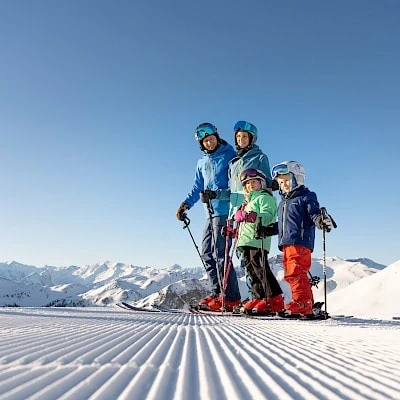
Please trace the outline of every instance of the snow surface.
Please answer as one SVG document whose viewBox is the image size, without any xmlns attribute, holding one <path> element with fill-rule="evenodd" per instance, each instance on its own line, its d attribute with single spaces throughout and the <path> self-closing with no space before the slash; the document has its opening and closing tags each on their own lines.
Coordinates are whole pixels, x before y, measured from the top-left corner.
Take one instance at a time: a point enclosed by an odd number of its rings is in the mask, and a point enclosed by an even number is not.
<svg viewBox="0 0 400 400">
<path fill-rule="evenodd" d="M 222 400 L 249 399 L 305 399 L 309 400 L 334 399 L 382 399 L 400 399 L 400 321 L 356 319 L 316 321 L 260 320 L 243 317 L 133 312 L 111 306 L 106 308 L 0 308 L 0 400 L 93 399 L 158 399 L 218 399 Z"/>
<path fill-rule="evenodd" d="M 272 320 L 248 318 L 237 316 L 149 313 L 123 310 L 115 306 L 86 308 L 40 308 L 28 307 L 0 308 L 0 400 L 107 399 L 207 400 L 212 399 L 323 400 L 400 399 L 400 308 L 396 300 L 400 283 L 400 260 L 390 266 L 380 269 L 328 294 L 328 311 L 332 314 L 353 314 L 354 318 L 330 319 L 321 321 Z M 330 260 L 329 274 L 348 276 L 343 259 Z M 0 284 L 13 284 L 16 290 L 22 290 L 17 284 L 2 278 Z M 359 261 L 351 261 L 350 269 L 359 272 L 365 268 L 354 269 Z M 71 290 L 69 286 L 57 286 L 58 291 Z"/>
</svg>

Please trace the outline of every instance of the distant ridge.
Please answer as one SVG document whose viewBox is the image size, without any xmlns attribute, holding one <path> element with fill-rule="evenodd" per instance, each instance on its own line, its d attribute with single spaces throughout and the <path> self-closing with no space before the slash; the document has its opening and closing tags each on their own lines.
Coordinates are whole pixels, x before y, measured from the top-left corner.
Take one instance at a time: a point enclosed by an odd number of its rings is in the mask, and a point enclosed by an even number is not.
<svg viewBox="0 0 400 400">
<path fill-rule="evenodd" d="M 186 301 L 196 302 L 209 292 L 209 285 L 203 267 L 186 268 L 176 264 L 165 268 L 142 267 L 119 262 L 105 261 L 90 265 L 61 267 L 47 266 L 40 268 L 30 265 L 25 265 L 15 261 L 0 263 L 0 306 L 42 307 L 47 306 L 104 306 L 124 301 L 136 302 L 141 305 L 155 303 L 177 308 L 182 307 Z M 349 259 L 345 260 L 338 257 L 327 257 L 326 262 L 327 286 L 328 293 L 344 288 L 361 279 L 377 273 L 386 267 L 367 258 Z M 290 300 L 290 288 L 283 279 L 284 275 L 281 254 L 269 259 L 271 268 L 281 285 L 286 301 Z M 243 269 L 236 267 L 238 273 L 240 290 L 243 300 L 248 296 Z M 312 262 L 311 273 L 322 278 L 323 265 L 322 260 L 314 258 Z M 318 287 L 313 289 L 315 298 L 323 296 L 323 286 L 321 282 Z"/>
</svg>

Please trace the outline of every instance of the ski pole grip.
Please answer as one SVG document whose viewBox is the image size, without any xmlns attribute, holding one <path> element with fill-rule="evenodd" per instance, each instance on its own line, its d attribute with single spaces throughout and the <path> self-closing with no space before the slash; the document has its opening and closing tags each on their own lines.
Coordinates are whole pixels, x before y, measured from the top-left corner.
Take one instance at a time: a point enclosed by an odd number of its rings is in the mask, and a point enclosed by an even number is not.
<svg viewBox="0 0 400 400">
<path fill-rule="evenodd" d="M 332 226 L 335 228 L 337 228 L 337 225 L 332 216 L 328 214 L 328 213 L 325 207 L 321 207 L 320 210 L 322 219 L 329 218 L 330 218 L 332 222 Z"/>
<path fill-rule="evenodd" d="M 186 215 L 183 221 L 184 225 L 183 229 L 187 228 L 190 224 L 190 220 Z"/>
</svg>

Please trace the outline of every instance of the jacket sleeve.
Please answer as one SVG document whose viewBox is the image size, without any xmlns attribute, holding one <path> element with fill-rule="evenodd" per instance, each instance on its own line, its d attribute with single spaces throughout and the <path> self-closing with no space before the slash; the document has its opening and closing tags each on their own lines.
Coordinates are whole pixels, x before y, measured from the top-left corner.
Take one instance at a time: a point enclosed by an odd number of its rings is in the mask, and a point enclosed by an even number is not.
<svg viewBox="0 0 400 400">
<path fill-rule="evenodd" d="M 189 207 L 189 209 L 192 208 L 195 203 L 199 200 L 200 196 L 200 191 L 205 189 L 204 188 L 204 178 L 199 164 L 198 163 L 196 170 L 194 181 L 194 183 L 192 189 L 188 194 L 186 199 L 184 201 Z"/>
<path fill-rule="evenodd" d="M 309 192 L 307 204 L 307 210 L 309 215 L 311 219 L 314 223 L 318 216 L 320 216 L 320 206 L 315 193 L 313 192 Z"/>
<path fill-rule="evenodd" d="M 275 222 L 277 217 L 277 207 L 274 198 L 269 198 L 270 194 L 262 196 L 261 195 L 259 202 L 259 206 L 258 204 L 259 210 L 258 217 L 262 217 L 262 221 L 261 221 L 263 226 L 267 226 L 270 224 Z"/>
<path fill-rule="evenodd" d="M 270 188 L 272 181 L 270 166 L 268 157 L 264 154 L 262 154 L 260 158 L 260 164 L 258 169 L 263 172 L 266 176 L 268 185 Z"/>
<path fill-rule="evenodd" d="M 228 200 L 230 199 L 230 195 L 231 193 L 229 189 L 221 189 L 216 191 L 216 198 L 219 200 Z"/>
</svg>

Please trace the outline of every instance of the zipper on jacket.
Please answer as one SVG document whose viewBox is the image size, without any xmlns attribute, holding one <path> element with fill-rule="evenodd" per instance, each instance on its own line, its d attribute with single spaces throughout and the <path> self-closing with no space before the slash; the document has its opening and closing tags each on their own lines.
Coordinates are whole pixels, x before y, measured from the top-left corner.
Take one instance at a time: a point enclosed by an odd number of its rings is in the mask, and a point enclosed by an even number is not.
<svg viewBox="0 0 400 400">
<path fill-rule="evenodd" d="M 301 237 L 303 241 L 304 239 L 304 221 L 302 221 L 301 224 Z"/>
<path fill-rule="evenodd" d="M 284 202 L 283 206 L 282 219 L 282 234 L 280 239 L 280 243 L 282 243 L 282 240 L 285 235 L 285 224 L 287 208 L 287 199 L 285 199 Z"/>
</svg>

